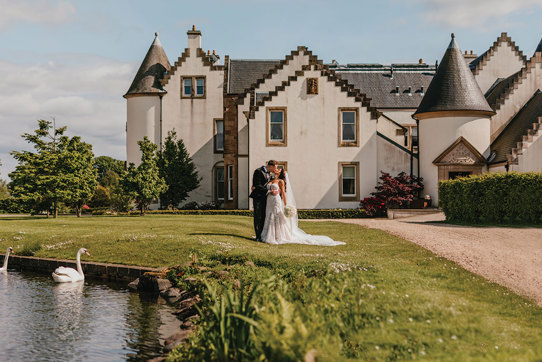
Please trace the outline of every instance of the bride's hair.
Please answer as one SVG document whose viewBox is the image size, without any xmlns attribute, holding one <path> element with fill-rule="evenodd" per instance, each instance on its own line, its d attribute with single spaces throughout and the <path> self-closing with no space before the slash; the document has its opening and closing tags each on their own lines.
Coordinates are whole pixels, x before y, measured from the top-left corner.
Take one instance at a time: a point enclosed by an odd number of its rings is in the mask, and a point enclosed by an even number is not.
<svg viewBox="0 0 542 362">
<path fill-rule="evenodd" d="M 279 180 L 283 180 L 285 189 L 285 191 L 287 187 L 286 182 L 286 177 L 285 170 L 283 169 L 281 169 L 281 171 L 278 177 Z"/>
</svg>

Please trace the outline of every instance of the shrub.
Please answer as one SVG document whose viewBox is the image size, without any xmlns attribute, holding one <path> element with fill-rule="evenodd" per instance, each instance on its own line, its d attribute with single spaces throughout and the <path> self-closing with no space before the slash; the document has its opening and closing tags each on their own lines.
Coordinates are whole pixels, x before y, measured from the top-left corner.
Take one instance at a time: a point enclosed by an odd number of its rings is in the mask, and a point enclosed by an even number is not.
<svg viewBox="0 0 542 362">
<path fill-rule="evenodd" d="M 399 173 L 397 176 L 393 177 L 388 173 L 381 171 L 380 181 L 376 187 L 376 192 L 372 193 L 377 200 L 382 200 L 387 208 L 401 208 L 408 207 L 413 200 L 418 196 L 419 191 L 423 189 L 423 179 L 415 176 L 410 176 L 403 172 Z"/>
<path fill-rule="evenodd" d="M 542 222 L 542 173 L 513 173 L 496 173 L 472 176 L 453 180 L 441 181 L 439 185 L 439 205 L 446 215 L 447 220 L 453 221 L 479 223 L 484 222 L 509 222 L 538 223 Z"/>
<path fill-rule="evenodd" d="M 376 216 L 384 216 L 386 213 L 385 202 L 381 199 L 373 196 L 373 197 L 364 198 L 360 203 L 360 208 L 364 209 L 367 215 L 375 217 Z"/>
</svg>

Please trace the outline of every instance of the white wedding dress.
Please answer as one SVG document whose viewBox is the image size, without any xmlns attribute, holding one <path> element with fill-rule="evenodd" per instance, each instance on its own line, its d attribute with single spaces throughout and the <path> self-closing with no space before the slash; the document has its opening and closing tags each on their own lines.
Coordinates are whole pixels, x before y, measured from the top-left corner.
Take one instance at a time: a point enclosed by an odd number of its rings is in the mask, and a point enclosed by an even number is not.
<svg viewBox="0 0 542 362">
<path fill-rule="evenodd" d="M 298 221 L 297 212 L 293 215 L 286 216 L 284 212 L 284 204 L 280 194 L 280 189 L 278 184 L 271 183 L 268 186 L 269 191 L 267 197 L 265 221 L 262 233 L 262 241 L 271 244 L 301 244 L 325 246 L 333 246 L 346 244 L 343 242 L 335 241 L 327 236 L 317 235 L 311 235 L 306 233 L 298 227 Z M 287 204 L 295 209 L 295 201 L 287 173 L 286 173 L 286 196 Z M 274 196 L 273 191 L 277 192 Z"/>
</svg>

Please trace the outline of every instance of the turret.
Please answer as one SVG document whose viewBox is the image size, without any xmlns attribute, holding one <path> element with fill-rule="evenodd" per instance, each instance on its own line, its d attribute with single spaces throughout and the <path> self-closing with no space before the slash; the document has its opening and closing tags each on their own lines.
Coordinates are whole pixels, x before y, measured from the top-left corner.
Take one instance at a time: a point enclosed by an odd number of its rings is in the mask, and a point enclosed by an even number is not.
<svg viewBox="0 0 542 362">
<path fill-rule="evenodd" d="M 485 158 L 489 156 L 490 138 L 490 118 L 494 113 L 482 93 L 457 44 L 453 33 L 452 39 L 427 90 L 425 95 L 413 116 L 419 123 L 419 149 L 420 175 L 424 178 L 425 194 L 429 194 L 434 200 L 438 200 L 438 181 L 473 174 L 484 172 L 486 168 Z"/>
<path fill-rule="evenodd" d="M 124 96 L 127 100 L 127 122 L 126 129 L 127 135 L 126 139 L 127 145 L 127 159 L 128 163 L 140 164 L 140 153 L 137 141 L 141 140 L 146 136 L 153 142 L 159 145 L 161 141 L 161 100 L 165 93 L 160 82 L 164 76 L 171 68 L 171 66 L 158 37 L 158 33 L 155 33 L 155 38 L 148 51 L 128 91 Z"/>
</svg>

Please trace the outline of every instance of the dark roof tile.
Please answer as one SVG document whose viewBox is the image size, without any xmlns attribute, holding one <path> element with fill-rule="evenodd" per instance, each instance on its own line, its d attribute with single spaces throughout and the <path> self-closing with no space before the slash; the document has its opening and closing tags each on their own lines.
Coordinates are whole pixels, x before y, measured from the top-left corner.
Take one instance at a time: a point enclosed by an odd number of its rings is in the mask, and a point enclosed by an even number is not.
<svg viewBox="0 0 542 362">
<path fill-rule="evenodd" d="M 249 88 L 272 69 L 280 63 L 280 60 L 236 60 L 232 59 L 229 64 L 228 79 L 229 84 L 228 87 L 228 93 L 233 94 L 240 94 Z"/>
</svg>

